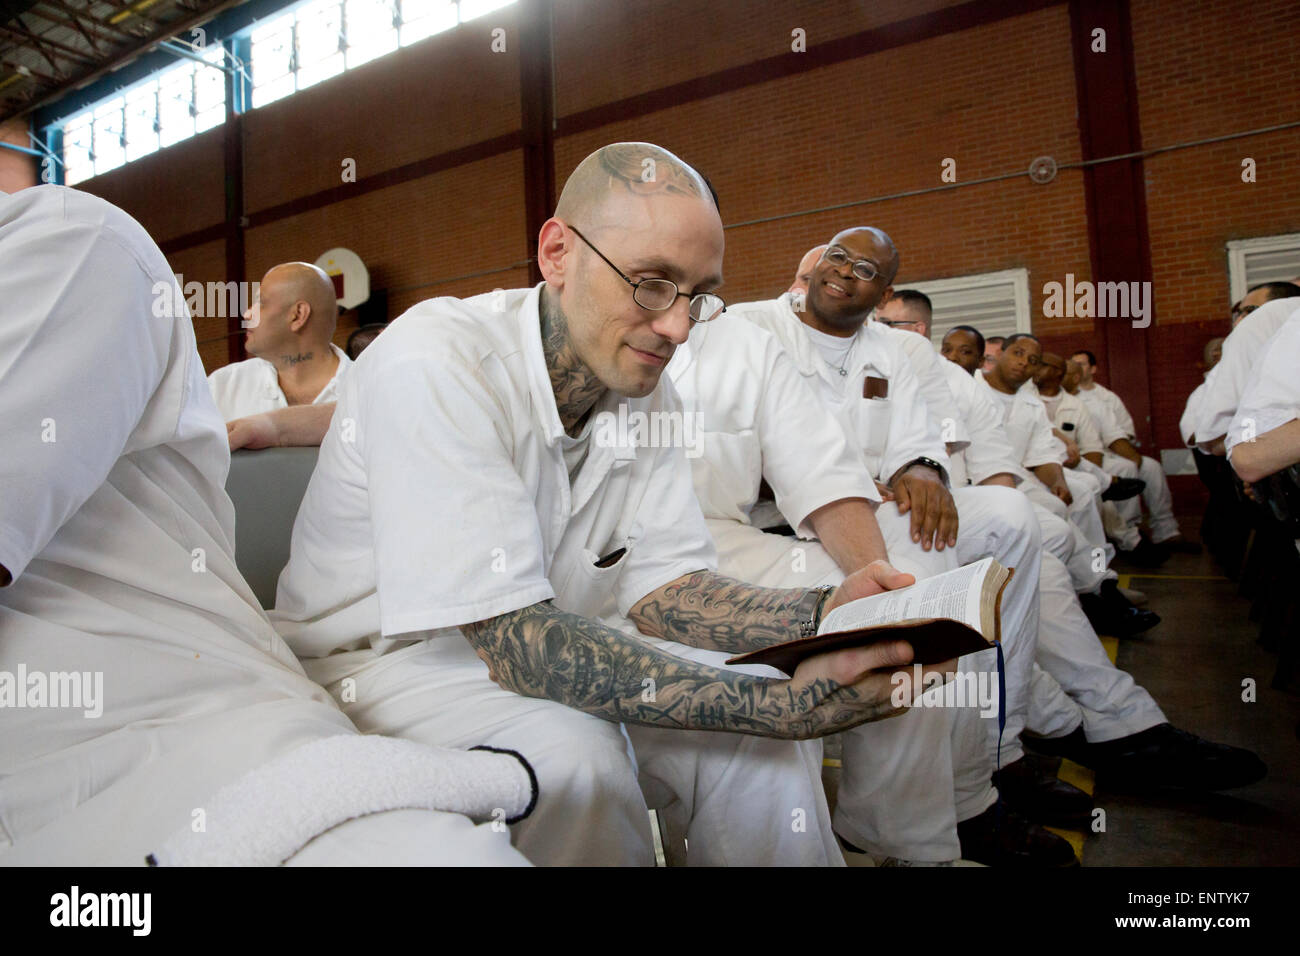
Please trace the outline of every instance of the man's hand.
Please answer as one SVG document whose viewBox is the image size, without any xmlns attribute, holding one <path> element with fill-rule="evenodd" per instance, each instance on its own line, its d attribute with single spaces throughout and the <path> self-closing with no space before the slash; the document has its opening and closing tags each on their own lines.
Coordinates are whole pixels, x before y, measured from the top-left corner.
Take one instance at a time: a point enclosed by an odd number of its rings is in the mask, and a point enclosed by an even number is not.
<svg viewBox="0 0 1300 956">
<path fill-rule="evenodd" d="M 822 619 L 834 609 L 848 602 L 876 594 L 909 586 L 915 583 L 915 578 L 912 574 L 899 571 L 884 560 L 875 560 L 847 576 L 831 595 L 823 609 Z"/>
<path fill-rule="evenodd" d="M 1056 436 L 1065 445 L 1067 457 L 1065 463 L 1066 467 L 1074 468 L 1079 464 L 1081 456 L 1078 444 L 1072 439 L 1063 433 L 1057 431 Z"/>
<path fill-rule="evenodd" d="M 261 449 L 280 445 L 279 431 L 270 414 L 263 413 L 233 420 L 227 423 L 228 442 L 231 452 L 242 448 Z"/>
<path fill-rule="evenodd" d="M 906 666 L 913 660 L 913 648 L 906 641 L 886 641 L 874 645 L 837 651 L 810 657 L 799 664 L 788 684 L 789 697 L 795 703 L 787 718 L 790 737 L 798 739 L 824 735 L 832 725 L 844 729 L 869 721 L 902 714 L 919 688 L 904 696 L 903 706 L 895 706 L 896 688 L 911 685 L 913 676 Z M 956 672 L 956 660 L 923 667 L 922 687 L 927 686 L 923 675 L 936 672 L 948 676 Z M 892 677 L 898 670 L 907 675 L 908 681 L 902 685 Z"/>
<path fill-rule="evenodd" d="M 894 500 L 894 493 L 888 486 L 879 481 L 875 481 L 876 488 L 881 498 L 882 503 Z"/>
<path fill-rule="evenodd" d="M 1049 487 L 1050 492 L 1068 506 L 1073 504 L 1073 500 L 1067 484 L 1063 479 L 1052 483 Z"/>
<path fill-rule="evenodd" d="M 938 550 L 955 546 L 958 532 L 958 514 L 952 495 L 944 486 L 940 477 L 932 468 L 918 464 L 909 468 L 894 479 L 892 488 L 900 515 L 911 512 L 911 533 L 913 541 L 920 543 L 924 551 L 929 551 L 932 545 Z"/>
</svg>

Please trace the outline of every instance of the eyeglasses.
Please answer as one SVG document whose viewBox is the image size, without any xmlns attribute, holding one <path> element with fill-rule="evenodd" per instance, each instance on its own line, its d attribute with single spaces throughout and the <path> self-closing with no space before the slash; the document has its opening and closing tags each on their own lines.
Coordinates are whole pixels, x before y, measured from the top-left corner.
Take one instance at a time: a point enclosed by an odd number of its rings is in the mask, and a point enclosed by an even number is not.
<svg viewBox="0 0 1300 956">
<path fill-rule="evenodd" d="M 840 247 L 831 245 L 823 254 L 823 259 L 837 267 L 852 262 L 851 270 L 853 275 L 863 281 L 870 282 L 880 274 L 879 268 L 869 259 L 852 260 L 848 252 Z"/>
<path fill-rule="evenodd" d="M 665 311 L 672 307 L 677 297 L 688 298 L 689 314 L 692 321 L 699 323 L 711 321 L 725 311 L 725 304 L 721 297 L 711 293 L 703 293 L 692 296 L 682 292 L 673 281 L 661 278 L 633 279 L 625 274 L 596 248 L 577 228 L 570 225 L 569 228 L 624 280 L 632 287 L 633 300 L 643 308 L 652 311 Z"/>
</svg>

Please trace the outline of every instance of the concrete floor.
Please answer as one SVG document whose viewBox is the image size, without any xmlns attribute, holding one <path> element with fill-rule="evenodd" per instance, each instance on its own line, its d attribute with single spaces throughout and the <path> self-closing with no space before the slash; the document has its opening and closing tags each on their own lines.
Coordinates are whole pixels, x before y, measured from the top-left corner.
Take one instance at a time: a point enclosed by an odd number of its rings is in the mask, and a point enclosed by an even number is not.
<svg viewBox="0 0 1300 956">
<path fill-rule="evenodd" d="M 1254 749 L 1270 768 L 1266 779 L 1248 788 L 1209 795 L 1132 796 L 1107 792 L 1104 779 L 1098 781 L 1094 797 L 1107 814 L 1107 832 L 1089 835 L 1083 846 L 1084 866 L 1251 866 L 1300 864 L 1300 742 L 1297 738 L 1300 697 L 1270 688 L 1278 657 L 1257 645 L 1257 627 L 1246 619 L 1250 605 L 1206 554 L 1176 555 L 1154 572 L 1115 566 L 1120 575 L 1132 570 L 1131 586 L 1144 591 L 1163 622 L 1143 636 L 1119 643 L 1117 662 L 1153 695 L 1174 725 L 1211 740 Z M 1242 702 L 1243 679 L 1255 679 L 1256 702 Z M 1183 528 L 1196 528 L 1196 519 L 1184 519 Z"/>
</svg>

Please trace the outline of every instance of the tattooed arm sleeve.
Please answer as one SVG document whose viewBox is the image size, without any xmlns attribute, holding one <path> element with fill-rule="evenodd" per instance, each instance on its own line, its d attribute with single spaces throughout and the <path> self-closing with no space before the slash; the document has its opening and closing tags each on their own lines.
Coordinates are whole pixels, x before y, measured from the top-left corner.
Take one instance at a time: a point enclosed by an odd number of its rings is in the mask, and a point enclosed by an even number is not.
<svg viewBox="0 0 1300 956">
<path fill-rule="evenodd" d="M 670 728 L 730 731 L 768 737 L 806 739 L 841 730 L 892 713 L 891 707 L 867 700 L 854 686 L 845 686 L 825 678 L 803 681 L 759 678 L 678 658 L 597 621 L 557 609 L 547 601 L 460 628 L 488 667 L 492 678 L 502 686 L 522 695 L 553 700 L 608 720 Z"/>
<path fill-rule="evenodd" d="M 778 589 L 757 587 L 708 571 L 697 571 L 677 579 L 646 596 L 631 609 L 629 617 L 643 633 L 665 640 L 738 654 L 799 638 L 800 625 L 809 620 L 820 596 L 819 591 L 804 589 Z"/>
</svg>

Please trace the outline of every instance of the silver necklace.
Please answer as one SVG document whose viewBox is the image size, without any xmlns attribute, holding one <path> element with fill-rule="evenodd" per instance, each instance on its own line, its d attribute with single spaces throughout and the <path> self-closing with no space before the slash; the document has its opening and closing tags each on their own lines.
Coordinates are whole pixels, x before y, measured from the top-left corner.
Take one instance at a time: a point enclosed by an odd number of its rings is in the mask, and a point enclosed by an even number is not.
<svg viewBox="0 0 1300 956">
<path fill-rule="evenodd" d="M 854 336 L 851 338 L 849 346 L 845 353 L 844 358 L 840 366 L 837 368 L 827 361 L 827 363 L 830 367 L 835 368 L 839 375 L 843 377 L 847 376 L 847 372 L 846 368 L 848 359 L 852 353 L 853 348 L 859 332 L 855 332 Z"/>
</svg>

